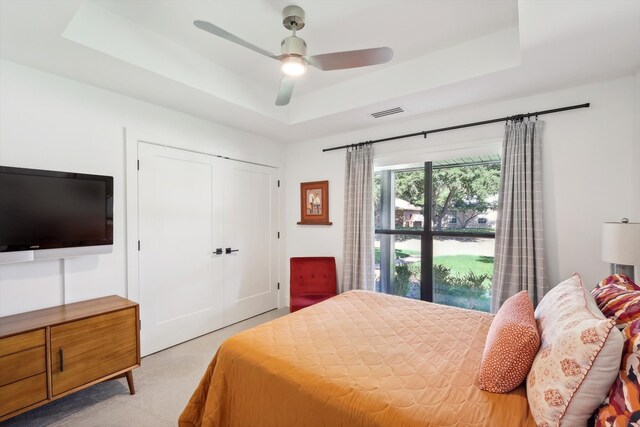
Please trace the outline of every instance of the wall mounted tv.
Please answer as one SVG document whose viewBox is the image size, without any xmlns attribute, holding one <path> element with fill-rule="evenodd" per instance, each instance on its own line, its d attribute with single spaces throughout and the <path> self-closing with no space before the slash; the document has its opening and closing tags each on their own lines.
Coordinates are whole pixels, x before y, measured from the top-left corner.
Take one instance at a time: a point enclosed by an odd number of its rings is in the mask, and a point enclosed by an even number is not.
<svg viewBox="0 0 640 427">
<path fill-rule="evenodd" d="M 16 262 L 43 259 L 60 258 L 90 254 L 106 253 L 111 252 L 113 241 L 113 177 L 104 176 L 0 166 L 0 263 Z"/>
</svg>

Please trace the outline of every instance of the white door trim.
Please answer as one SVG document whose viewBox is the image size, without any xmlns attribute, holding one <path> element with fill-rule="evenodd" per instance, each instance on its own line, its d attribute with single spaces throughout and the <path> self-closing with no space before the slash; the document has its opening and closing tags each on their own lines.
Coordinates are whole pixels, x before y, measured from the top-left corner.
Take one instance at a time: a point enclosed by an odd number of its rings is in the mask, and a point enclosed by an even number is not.
<svg viewBox="0 0 640 427">
<path fill-rule="evenodd" d="M 270 165 L 222 156 L 213 153 L 197 151 L 174 145 L 155 142 L 143 137 L 140 132 L 129 128 L 124 128 L 125 140 L 125 189 L 126 193 L 125 206 L 126 265 L 126 271 L 127 281 L 126 286 L 127 298 L 136 302 L 140 302 L 139 269 L 138 249 L 139 227 L 138 196 L 138 143 L 142 142 L 221 158 L 236 161 L 277 169 L 277 179 L 281 180 L 279 167 Z M 277 276 L 279 281 L 280 277 L 278 268 Z M 278 194 L 278 203 L 280 206 L 280 198 Z M 280 214 L 277 222 L 280 223 Z M 280 307 L 280 298 L 277 299 Z M 281 258 L 276 254 L 277 260 Z"/>
<path fill-rule="evenodd" d="M 125 207 L 126 225 L 126 259 L 127 281 L 127 298 L 136 302 L 140 302 L 139 275 L 138 244 L 139 229 L 138 224 L 138 178 L 137 174 L 138 154 L 138 145 L 139 135 L 135 132 L 125 127 L 125 175 L 126 197 Z"/>
</svg>

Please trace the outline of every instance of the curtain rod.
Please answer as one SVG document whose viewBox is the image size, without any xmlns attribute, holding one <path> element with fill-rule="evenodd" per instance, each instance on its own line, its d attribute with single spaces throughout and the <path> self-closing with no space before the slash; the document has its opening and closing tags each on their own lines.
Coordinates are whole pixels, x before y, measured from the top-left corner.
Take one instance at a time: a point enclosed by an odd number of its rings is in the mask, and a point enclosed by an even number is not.
<svg viewBox="0 0 640 427">
<path fill-rule="evenodd" d="M 435 129 L 422 131 L 374 140 L 322 149 L 324 152 L 371 144 L 418 136 L 422 136 L 426 138 L 428 134 L 441 132 L 477 126 L 511 120 L 522 120 L 523 118 L 536 117 L 540 115 L 549 114 L 570 110 L 590 107 L 590 103 L 586 103 L 576 105 L 558 108 L 523 114 L 520 114 L 493 119 L 470 123 Z"/>
</svg>

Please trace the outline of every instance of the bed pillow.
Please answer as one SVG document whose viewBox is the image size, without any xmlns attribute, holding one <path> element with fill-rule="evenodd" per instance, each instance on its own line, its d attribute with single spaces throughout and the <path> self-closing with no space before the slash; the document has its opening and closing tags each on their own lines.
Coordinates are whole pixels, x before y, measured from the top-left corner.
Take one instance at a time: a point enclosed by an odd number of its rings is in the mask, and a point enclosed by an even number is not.
<svg viewBox="0 0 640 427">
<path fill-rule="evenodd" d="M 522 291 L 505 301 L 492 321 L 485 344 L 479 375 L 480 388 L 487 391 L 497 393 L 506 393 L 512 391 L 524 381 L 529 371 L 540 346 L 540 336 L 536 324 L 533 306 L 526 290 Z"/>
<path fill-rule="evenodd" d="M 635 283 L 630 277 L 623 274 L 612 274 L 606 278 L 596 285 L 596 287 L 600 287 L 613 284 L 614 285 L 622 287 L 629 290 L 633 290 L 640 291 L 640 286 Z"/>
<path fill-rule="evenodd" d="M 615 274 L 608 277 L 599 283 L 591 292 L 594 297 L 599 308 L 605 316 L 614 319 L 618 327 L 622 329 L 629 325 L 635 320 L 640 318 L 640 287 L 633 282 L 628 276 Z"/>
<path fill-rule="evenodd" d="M 595 418 L 595 427 L 606 427 L 636 425 L 640 424 L 640 381 L 638 377 L 640 370 L 640 318 L 631 323 L 623 332 L 625 340 L 623 357 L 618 376 L 610 390 L 608 396 L 597 412 Z"/>
<path fill-rule="evenodd" d="M 593 298 L 591 294 L 584 290 L 580 277 L 575 273 L 571 278 L 559 284 L 546 294 L 536 309 L 535 314 L 541 336 L 541 347 L 533 362 L 531 370 L 527 378 L 527 395 L 532 413 L 538 426 L 585 425 L 594 411 L 604 400 L 618 372 L 623 343 L 622 334 L 614 327 L 615 321 L 605 318 L 600 312 L 592 312 L 589 308 Z"/>
</svg>

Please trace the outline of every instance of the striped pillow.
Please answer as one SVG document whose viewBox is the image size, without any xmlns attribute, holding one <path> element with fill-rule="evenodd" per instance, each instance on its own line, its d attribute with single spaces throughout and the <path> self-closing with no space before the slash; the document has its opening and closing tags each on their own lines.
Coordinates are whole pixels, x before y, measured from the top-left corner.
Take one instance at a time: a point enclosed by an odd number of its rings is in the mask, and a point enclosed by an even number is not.
<svg viewBox="0 0 640 427">
<path fill-rule="evenodd" d="M 599 283 L 591 292 L 597 303 L 598 307 L 606 317 L 615 319 L 617 327 L 622 329 L 630 324 L 635 320 L 640 318 L 640 286 L 636 285 L 630 278 L 624 275 L 615 274 L 608 277 Z"/>
<path fill-rule="evenodd" d="M 595 427 L 630 426 L 640 424 L 640 381 L 638 374 L 640 367 L 640 318 L 629 325 L 623 332 L 625 340 L 623 357 L 618 376 L 611 388 L 607 398 L 595 414 Z"/>
</svg>

